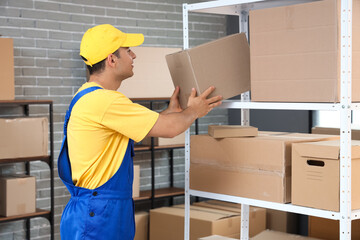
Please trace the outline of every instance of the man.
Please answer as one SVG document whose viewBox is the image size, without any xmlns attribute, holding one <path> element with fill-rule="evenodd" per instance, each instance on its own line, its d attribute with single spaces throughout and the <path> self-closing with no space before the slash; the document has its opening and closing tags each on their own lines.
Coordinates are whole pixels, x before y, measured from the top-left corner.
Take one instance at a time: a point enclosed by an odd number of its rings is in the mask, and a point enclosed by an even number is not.
<svg viewBox="0 0 360 240">
<path fill-rule="evenodd" d="M 58 162 L 59 175 L 72 195 L 63 213 L 60 226 L 61 240 L 74 239 L 111 239 L 132 240 L 135 234 L 134 213 L 132 194 L 133 168 L 133 142 L 141 141 L 145 136 L 156 137 L 173 137 L 183 132 L 197 119 L 205 115 L 215 107 L 221 104 L 221 96 L 206 98 L 215 88 L 211 87 L 200 96 L 196 96 L 196 91 L 193 89 L 186 109 L 181 109 L 178 99 L 180 89 L 176 87 L 167 109 L 159 114 L 131 101 L 121 93 L 116 91 L 124 80 L 133 75 L 133 64 L 136 57 L 135 53 L 131 51 L 130 47 L 141 45 L 144 39 L 143 34 L 126 34 L 108 24 L 104 24 L 89 29 L 83 36 L 80 47 L 80 54 L 87 65 L 90 75 L 89 81 L 82 86 L 74 97 L 67 113 L 64 125 L 64 139 Z"/>
</svg>

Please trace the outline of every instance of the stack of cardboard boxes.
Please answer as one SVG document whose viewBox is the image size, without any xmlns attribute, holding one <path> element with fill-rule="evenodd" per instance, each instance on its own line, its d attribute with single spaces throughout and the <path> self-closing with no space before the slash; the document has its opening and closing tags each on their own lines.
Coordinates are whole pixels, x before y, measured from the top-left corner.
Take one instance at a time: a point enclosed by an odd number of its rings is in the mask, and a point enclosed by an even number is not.
<svg viewBox="0 0 360 240">
<path fill-rule="evenodd" d="M 17 118 L 13 119 L 3 118 L 0 121 L 0 130 L 1 134 L 0 143 L 0 159 L 12 159 L 42 156 L 48 156 L 48 122 L 47 118 Z M 36 192 L 35 177 L 23 175 L 2 175 L 0 178 L 0 216 L 10 217 L 11 216 L 36 212 Z M 13 40 L 6 38 L 0 38 L 0 101 L 9 101 L 14 100 L 15 95 L 14 78 L 14 67 L 13 44 Z"/>
</svg>

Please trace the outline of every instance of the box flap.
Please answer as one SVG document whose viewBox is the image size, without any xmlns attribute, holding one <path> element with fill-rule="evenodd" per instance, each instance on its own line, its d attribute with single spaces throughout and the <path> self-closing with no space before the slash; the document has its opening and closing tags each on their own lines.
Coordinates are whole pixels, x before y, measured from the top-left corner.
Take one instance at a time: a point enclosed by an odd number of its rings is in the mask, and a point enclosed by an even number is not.
<svg viewBox="0 0 360 240">
<path fill-rule="evenodd" d="M 311 158 L 331 159 L 338 160 L 340 157 L 340 141 L 338 140 L 335 140 L 331 141 L 312 142 L 302 143 L 294 143 L 293 146 L 293 150 L 298 152 L 297 153 L 301 156 Z M 356 140 L 352 140 L 352 151 L 351 156 L 352 154 L 352 159 L 355 159 L 360 158 L 360 141 Z"/>
</svg>

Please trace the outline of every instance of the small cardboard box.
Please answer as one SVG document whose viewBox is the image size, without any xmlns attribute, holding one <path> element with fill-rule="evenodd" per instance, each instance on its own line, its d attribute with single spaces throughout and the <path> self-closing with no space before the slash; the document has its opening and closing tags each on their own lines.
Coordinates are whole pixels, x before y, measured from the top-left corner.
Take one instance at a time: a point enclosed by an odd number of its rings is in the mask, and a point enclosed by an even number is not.
<svg viewBox="0 0 360 240">
<path fill-rule="evenodd" d="M 134 62 L 133 76 L 122 82 L 121 86 L 118 90 L 129 98 L 170 98 L 174 90 L 169 70 L 167 66 L 165 56 L 167 55 L 182 50 L 179 48 L 170 48 L 148 47 L 134 47 L 131 48 L 136 55 L 137 56 Z"/>
<path fill-rule="evenodd" d="M 237 236 L 239 235 L 240 227 L 240 215 L 234 212 L 195 206 L 190 206 L 190 240 L 197 240 L 198 238 L 213 235 L 218 235 L 230 237 Z M 185 215 L 184 205 L 178 205 L 178 206 L 158 208 L 150 210 L 150 240 L 184 240 L 184 213 Z"/>
<path fill-rule="evenodd" d="M 7 176 L 0 176 L 0 215 L 8 217 L 23 214 L 32 213 L 36 211 L 36 182 L 35 177 L 26 175 L 11 175 Z"/>
<path fill-rule="evenodd" d="M 192 87 L 196 89 L 198 95 L 202 93 L 211 86 L 215 86 L 215 91 L 209 97 L 220 95 L 225 99 L 235 96 L 250 90 L 250 59 L 249 46 L 246 37 L 244 33 L 240 33 L 224 37 L 195 47 L 190 49 L 167 55 L 166 58 L 174 86 L 180 86 L 180 104 L 184 110 L 187 106 L 187 102 L 191 93 Z"/>
<path fill-rule="evenodd" d="M 7 38 L 0 38 L 0 53 L 1 51 L 0 60 L 0 100 L 14 100 L 15 96 L 14 75 L 14 56 L 13 43 L 13 39 Z"/>
<path fill-rule="evenodd" d="M 14 119 L 0 119 L 0 130 L 1 134 L 0 143 L 0 159 L 13 158 L 31 157 L 38 156 L 44 156 L 48 155 L 48 139 L 49 129 L 48 122 L 47 118 L 16 118 Z"/>
<path fill-rule="evenodd" d="M 250 207 L 249 216 L 249 235 L 250 237 L 254 236 L 258 234 L 266 229 L 266 216 L 267 210 L 263 208 L 254 207 Z M 198 206 L 212 209 L 216 209 L 234 212 L 240 214 L 241 216 L 241 204 L 230 203 L 221 201 L 213 200 L 208 200 L 210 201 L 198 202 L 193 203 L 193 206 Z"/>
<path fill-rule="evenodd" d="M 290 234 L 282 232 L 279 232 L 268 230 L 263 231 L 263 232 L 252 238 L 250 239 L 253 240 L 320 240 L 320 239 L 303 236 L 296 235 L 294 234 Z"/>
<path fill-rule="evenodd" d="M 136 229 L 135 236 L 134 240 L 148 240 L 149 221 L 149 213 L 145 212 L 136 212 L 135 215 L 135 219 Z"/>
<path fill-rule="evenodd" d="M 336 141 L 328 141 L 308 143 L 301 143 L 293 144 L 292 159 L 292 204 L 334 211 L 339 211 L 340 193 L 340 143 L 337 139 Z M 356 175 L 360 170 L 360 141 L 353 140 L 351 149 L 352 163 L 351 171 L 352 171 L 351 187 L 352 185 L 351 204 L 352 209 L 360 209 L 360 189 L 356 186 L 360 186 L 360 178 Z"/>
<path fill-rule="evenodd" d="M 263 9 L 250 11 L 249 15 L 251 47 L 251 101 L 259 101 L 312 102 L 340 102 L 340 51 L 341 47 L 340 0 L 325 0 L 289 6 Z M 356 102 L 360 101 L 360 72 L 358 67 L 360 63 L 360 0 L 353 0 L 352 23 L 352 68 L 352 100 Z"/>
<path fill-rule="evenodd" d="M 237 240 L 234 238 L 230 238 L 217 235 L 212 235 L 210 236 L 197 239 L 200 240 Z"/>
<path fill-rule="evenodd" d="M 298 142 L 322 141 L 327 140 L 338 139 L 338 136 L 328 135 L 301 134 L 293 133 L 285 133 L 283 134 L 265 135 L 256 137 L 230 138 L 215 139 L 207 135 L 192 135 L 190 145 L 190 188 L 196 190 L 211 192 L 276 202 L 286 203 L 291 201 L 291 143 Z"/>
<path fill-rule="evenodd" d="M 244 137 L 257 136 L 258 134 L 258 128 L 250 126 L 232 125 L 209 125 L 208 128 L 208 134 L 213 137 L 215 138 L 236 137 Z"/>
<path fill-rule="evenodd" d="M 315 237 L 320 239 L 333 240 L 338 240 L 340 235 L 339 228 L 339 221 L 330 219 L 319 218 L 317 217 L 309 216 L 308 227 L 309 236 L 311 237 Z M 352 240 L 356 240 L 360 239 L 360 220 L 358 219 L 356 220 L 352 220 L 351 223 L 351 238 Z"/>
<path fill-rule="evenodd" d="M 134 165 L 134 172 L 133 189 L 133 198 L 139 197 L 140 195 L 140 165 Z"/>
<path fill-rule="evenodd" d="M 168 138 L 156 137 L 152 138 L 154 139 L 154 146 L 160 146 L 179 145 L 184 145 L 185 143 L 185 132 L 184 132 L 172 138 Z M 151 144 L 151 139 L 150 137 L 146 137 L 141 141 L 141 145 L 146 145 L 150 146 Z"/>
<path fill-rule="evenodd" d="M 313 127 L 311 132 L 315 134 L 325 134 L 336 135 L 340 135 L 340 129 L 338 128 L 333 128 L 317 127 Z M 360 130 L 358 129 L 352 129 L 351 133 L 352 137 L 352 140 L 360 140 Z"/>
</svg>

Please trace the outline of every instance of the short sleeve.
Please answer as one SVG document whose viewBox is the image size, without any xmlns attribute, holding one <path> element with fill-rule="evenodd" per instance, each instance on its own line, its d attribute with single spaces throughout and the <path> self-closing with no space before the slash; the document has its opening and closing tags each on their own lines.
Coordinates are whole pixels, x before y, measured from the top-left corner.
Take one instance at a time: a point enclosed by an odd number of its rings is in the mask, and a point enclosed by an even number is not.
<svg viewBox="0 0 360 240">
<path fill-rule="evenodd" d="M 104 113 L 101 123 L 108 128 L 112 129 L 132 139 L 137 142 L 141 141 L 149 132 L 152 128 L 156 122 L 160 114 L 158 113 L 138 104 L 134 103 L 129 99 L 120 93 L 119 95 L 107 108 Z"/>
</svg>

